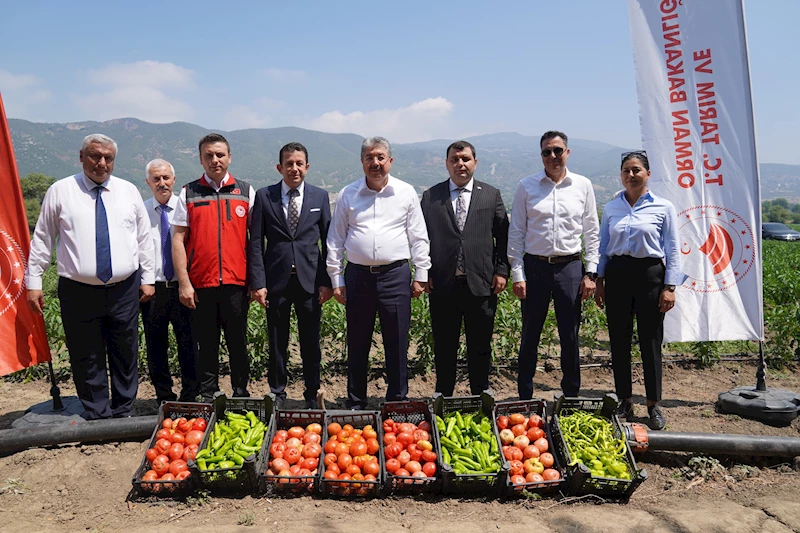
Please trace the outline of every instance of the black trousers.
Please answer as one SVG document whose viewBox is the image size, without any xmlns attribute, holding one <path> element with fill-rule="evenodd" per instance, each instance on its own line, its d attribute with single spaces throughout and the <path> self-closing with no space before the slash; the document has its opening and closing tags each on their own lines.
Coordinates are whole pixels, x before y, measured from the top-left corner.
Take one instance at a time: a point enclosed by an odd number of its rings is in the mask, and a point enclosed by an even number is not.
<svg viewBox="0 0 800 533">
<path fill-rule="evenodd" d="M 209 401 L 219 389 L 219 350 L 221 329 L 225 334 L 225 339 L 229 354 L 232 387 L 234 397 L 249 397 L 247 387 L 249 380 L 249 361 L 246 342 L 247 313 L 249 305 L 246 288 L 238 285 L 223 285 L 219 287 L 196 289 L 198 299 L 194 315 L 195 335 L 199 343 L 199 366 L 200 392 L 205 401 Z"/>
<path fill-rule="evenodd" d="M 297 316 L 300 350 L 303 362 L 303 373 L 305 388 L 304 396 L 306 400 L 314 400 L 320 385 L 320 370 L 321 352 L 319 343 L 321 310 L 317 294 L 310 294 L 303 289 L 296 275 L 292 275 L 285 289 L 278 294 L 268 293 L 269 306 L 266 311 L 269 336 L 269 372 L 268 379 L 271 392 L 282 398 L 286 397 L 288 351 L 291 310 L 293 305 Z"/>
<path fill-rule="evenodd" d="M 348 366 L 348 392 L 347 407 L 361 409 L 367 407 L 367 375 L 376 311 L 380 319 L 385 356 L 387 386 L 386 401 L 406 400 L 408 390 L 407 352 L 411 313 L 411 279 L 410 268 L 407 263 L 387 272 L 374 274 L 349 265 L 345 269 L 345 284 L 347 292 L 346 316 L 347 320 Z"/>
<path fill-rule="evenodd" d="M 659 299 L 664 286 L 665 267 L 660 258 L 635 258 L 628 256 L 613 256 L 607 264 L 604 281 L 605 289 L 606 309 L 616 393 L 620 399 L 632 398 L 631 367 L 631 349 L 633 329 L 633 317 L 636 316 L 643 367 L 647 400 L 660 401 L 662 393 L 662 351 L 664 314 L 659 309 Z"/>
<path fill-rule="evenodd" d="M 561 365 L 562 373 L 561 388 L 565 396 L 570 397 L 578 396 L 580 387 L 580 376 L 578 334 L 581 317 L 581 308 L 580 283 L 583 276 L 583 264 L 578 260 L 567 263 L 552 264 L 538 260 L 527 254 L 523 257 L 527 284 L 527 297 L 521 303 L 522 308 L 523 328 L 518 364 L 518 391 L 521 400 L 531 399 L 534 391 L 533 383 L 538 357 L 538 347 L 543 326 L 547 317 L 550 300 L 553 299 L 561 348 Z"/>
<path fill-rule="evenodd" d="M 177 282 L 173 282 L 169 287 L 163 282 L 155 282 L 155 295 L 148 301 L 140 305 L 145 335 L 150 378 L 155 390 L 157 401 L 196 401 L 196 397 L 200 392 L 197 370 L 198 366 L 198 351 L 192 328 L 192 310 L 180 303 Z M 168 332 L 171 323 L 177 342 L 178 356 L 181 372 L 181 393 L 179 399 L 172 390 L 173 382 L 169 367 L 168 358 L 169 339 Z"/>
<path fill-rule="evenodd" d="M 452 397 L 456 382 L 456 369 L 462 319 L 465 327 L 467 350 L 467 361 L 471 395 L 477 395 L 489 388 L 489 376 L 491 365 L 491 342 L 497 305 L 497 295 L 484 297 L 474 296 L 470 290 L 465 277 L 457 278 L 451 293 L 445 294 L 437 293 L 435 287 L 430 296 L 430 308 L 434 345 L 436 372 L 436 392 Z"/>
<path fill-rule="evenodd" d="M 122 282 L 111 285 L 89 285 L 59 277 L 58 291 L 63 325 L 77 394 L 85 409 L 84 418 L 89 420 L 127 416 L 131 414 L 138 387 L 138 323 L 140 275 L 138 271 Z M 109 372 L 111 393 L 109 403 Z"/>
</svg>

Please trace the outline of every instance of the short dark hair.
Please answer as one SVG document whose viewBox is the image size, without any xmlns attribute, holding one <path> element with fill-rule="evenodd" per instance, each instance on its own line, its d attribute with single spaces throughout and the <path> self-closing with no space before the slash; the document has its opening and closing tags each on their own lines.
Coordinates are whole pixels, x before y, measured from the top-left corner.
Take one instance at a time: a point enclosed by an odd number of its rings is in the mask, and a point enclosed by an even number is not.
<svg viewBox="0 0 800 533">
<path fill-rule="evenodd" d="M 568 138 L 566 134 L 562 132 L 555 130 L 546 131 L 542 136 L 540 140 L 540 149 L 545 141 L 555 138 L 559 137 L 559 138 L 563 139 L 565 146 L 568 146 Z"/>
<path fill-rule="evenodd" d="M 290 142 L 282 147 L 279 152 L 279 163 L 283 165 L 283 154 L 288 153 L 298 151 L 305 153 L 306 163 L 308 163 L 308 152 L 305 146 L 298 142 Z"/>
<path fill-rule="evenodd" d="M 623 153 L 621 163 L 620 169 L 622 169 L 626 161 L 633 159 L 638 159 L 641 163 L 645 170 L 650 171 L 649 161 L 646 152 L 643 150 L 637 150 L 639 151 L 634 151 Z"/>
<path fill-rule="evenodd" d="M 230 155 L 230 146 L 226 138 L 220 134 L 216 133 L 212 133 L 205 136 L 199 141 L 198 149 L 201 153 L 203 145 L 208 144 L 220 143 L 224 143 L 227 147 L 229 153 Z"/>
<path fill-rule="evenodd" d="M 470 148 L 473 158 L 476 158 L 476 152 L 475 148 L 472 144 L 464 140 L 460 140 L 462 141 L 457 141 L 450 144 L 446 151 L 446 158 L 448 158 L 451 150 L 461 151 L 467 148 Z"/>
</svg>

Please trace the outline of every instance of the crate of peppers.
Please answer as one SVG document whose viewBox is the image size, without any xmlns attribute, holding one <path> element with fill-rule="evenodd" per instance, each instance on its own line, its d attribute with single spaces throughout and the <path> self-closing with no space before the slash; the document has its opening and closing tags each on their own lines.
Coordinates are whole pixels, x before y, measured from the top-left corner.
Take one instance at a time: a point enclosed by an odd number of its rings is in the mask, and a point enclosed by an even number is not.
<svg viewBox="0 0 800 533">
<path fill-rule="evenodd" d="M 572 494 L 591 494 L 616 497 L 629 497 L 647 477 L 646 470 L 638 468 L 631 450 L 626 441 L 618 418 L 615 414 L 618 402 L 614 395 L 607 395 L 603 398 L 566 398 L 561 396 L 556 399 L 551 425 L 553 432 L 553 439 L 561 461 L 565 464 Z"/>
</svg>

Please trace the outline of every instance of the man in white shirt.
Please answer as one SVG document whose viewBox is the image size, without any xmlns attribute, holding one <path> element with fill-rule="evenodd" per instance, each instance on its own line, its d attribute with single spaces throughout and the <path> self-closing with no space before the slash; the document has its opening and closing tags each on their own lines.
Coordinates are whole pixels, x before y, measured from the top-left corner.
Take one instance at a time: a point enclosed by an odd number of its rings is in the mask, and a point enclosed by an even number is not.
<svg viewBox="0 0 800 533">
<path fill-rule="evenodd" d="M 348 356 L 348 391 L 347 406 L 352 409 L 365 409 L 367 405 L 367 369 L 376 311 L 380 318 L 384 346 L 387 384 L 386 401 L 405 400 L 408 392 L 407 375 L 408 334 L 411 316 L 411 297 L 417 298 L 426 289 L 428 271 L 431 266 L 428 235 L 417 194 L 412 186 L 389 175 L 393 160 L 390 143 L 382 137 L 364 139 L 361 149 L 361 159 L 365 177 L 343 188 L 339 194 L 327 241 L 327 269 L 337 301 L 346 305 Z M 409 257 L 415 268 L 415 280 L 411 281 Z M 343 260 L 346 256 L 348 263 L 343 273 Z"/>
<path fill-rule="evenodd" d="M 551 298 L 554 304 L 561 347 L 562 390 L 567 397 L 577 396 L 580 388 L 578 333 L 581 315 L 581 302 L 594 294 L 599 256 L 599 226 L 593 187 L 586 177 L 570 172 L 565 165 L 570 153 L 566 134 L 556 131 L 548 131 L 541 138 L 540 145 L 544 170 L 521 180 L 515 193 L 508 238 L 508 253 L 512 271 L 513 291 L 522 300 L 523 328 L 519 359 L 518 388 L 520 399 L 531 399 L 533 392 L 533 382 L 538 356 L 538 345 Z M 585 253 L 585 269 L 581 259 L 581 236 Z"/>
<path fill-rule="evenodd" d="M 148 301 L 140 304 L 147 348 L 147 355 L 151 381 L 154 386 L 157 402 L 170 401 L 194 402 L 200 391 L 197 373 L 197 344 L 194 339 L 192 329 L 192 310 L 180 303 L 177 280 L 172 259 L 172 233 L 171 225 L 178 199 L 173 193 L 175 178 L 174 166 L 162 159 L 154 159 L 147 164 L 145 171 L 147 184 L 153 193 L 153 197 L 144 202 L 149 217 L 151 237 L 154 243 L 155 259 L 155 296 Z M 181 371 L 181 397 L 176 396 L 172 389 L 173 382 L 169 367 L 168 355 L 169 341 L 168 333 L 170 322 L 175 334 Z"/>
<path fill-rule="evenodd" d="M 134 185 L 112 175 L 118 145 L 106 135 L 94 134 L 84 138 L 79 154 L 84 172 L 57 181 L 47 190 L 31 243 L 26 279 L 29 304 L 40 314 L 45 303 L 42 288 L 42 275 L 49 265 L 53 248 L 57 244 L 58 292 L 62 318 L 76 391 L 85 409 L 84 417 L 88 420 L 130 416 L 138 387 L 138 320 L 139 302 L 146 302 L 154 293 L 154 253 L 149 231 L 149 220 L 140 194 Z M 111 388 L 110 402 L 107 366 L 110 370 Z"/>
</svg>

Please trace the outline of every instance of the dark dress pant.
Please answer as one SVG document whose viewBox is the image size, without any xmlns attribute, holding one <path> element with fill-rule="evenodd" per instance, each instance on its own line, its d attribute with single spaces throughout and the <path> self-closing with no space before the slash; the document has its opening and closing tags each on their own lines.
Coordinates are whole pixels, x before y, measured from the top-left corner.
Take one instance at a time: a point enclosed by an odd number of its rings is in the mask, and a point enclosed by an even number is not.
<svg viewBox="0 0 800 533">
<path fill-rule="evenodd" d="M 370 350 L 375 322 L 376 311 L 380 320 L 384 348 L 387 386 L 386 401 L 406 400 L 408 390 L 407 352 L 411 313 L 411 276 L 409 264 L 405 264 L 386 272 L 372 273 L 349 264 L 345 269 L 345 285 L 347 293 L 346 309 L 348 354 L 348 398 L 346 403 L 349 408 L 364 409 L 367 405 L 367 382 Z"/>
<path fill-rule="evenodd" d="M 303 373 L 305 388 L 304 396 L 306 400 L 315 400 L 320 384 L 320 370 L 321 352 L 319 343 L 321 310 L 317 294 L 310 294 L 303 289 L 296 275 L 293 274 L 284 290 L 277 294 L 269 293 L 268 298 L 269 305 L 266 311 L 269 336 L 269 370 L 268 379 L 271 392 L 282 399 L 286 397 L 285 389 L 288 381 L 287 368 L 291 310 L 293 305 L 297 316 L 300 352 L 303 363 Z"/>
<path fill-rule="evenodd" d="M 155 389 L 156 397 L 158 402 L 179 400 L 183 402 L 194 402 L 200 391 L 197 371 L 198 365 L 198 351 L 192 327 L 192 310 L 180 303 L 177 282 L 156 282 L 154 297 L 140 305 L 147 348 L 148 367 L 151 381 Z M 181 392 L 179 398 L 172 390 L 173 382 L 168 359 L 169 337 L 168 332 L 171 323 L 177 343 L 178 357 L 181 373 Z"/>
<path fill-rule="evenodd" d="M 662 351 L 664 314 L 659 310 L 659 299 L 664 286 L 665 267 L 660 258 L 635 258 L 628 256 L 612 256 L 607 264 L 604 281 L 606 309 L 616 393 L 620 399 L 632 398 L 631 354 L 634 314 L 636 319 L 640 345 L 647 399 L 656 402 L 662 399 Z"/>
<path fill-rule="evenodd" d="M 561 389 L 566 397 L 577 397 L 580 389 L 580 372 L 578 334 L 581 317 L 581 306 L 580 285 L 583 274 L 583 266 L 580 260 L 552 264 L 538 260 L 527 254 L 523 257 L 527 282 L 526 286 L 527 292 L 526 299 L 521 302 L 523 323 L 521 345 L 518 362 L 518 390 L 520 399 L 524 400 L 531 399 L 534 391 L 533 380 L 538 360 L 538 347 L 543 326 L 547 317 L 550 300 L 553 299 L 561 348 L 561 366 L 562 372 Z"/>
<path fill-rule="evenodd" d="M 219 391 L 219 351 L 221 330 L 225 332 L 225 340 L 229 355 L 232 388 L 234 397 L 249 397 L 247 387 L 249 380 L 250 365 L 247 350 L 246 332 L 249 301 L 245 287 L 236 285 L 223 285 L 219 287 L 195 289 L 198 299 L 194 313 L 195 335 L 199 343 L 199 365 L 200 393 L 205 401 L 210 401 L 215 392 Z"/>
<path fill-rule="evenodd" d="M 85 409 L 84 418 L 89 420 L 130 416 L 138 388 L 138 325 L 140 273 L 136 272 L 123 281 L 108 285 L 90 285 L 77 282 L 63 277 L 59 278 L 58 291 L 63 325 L 77 394 Z M 110 377 L 110 402 L 109 397 L 109 373 Z"/>
<path fill-rule="evenodd" d="M 433 335 L 436 372 L 436 392 L 452 397 L 456 382 L 456 370 L 462 320 L 464 324 L 467 347 L 467 363 L 471 394 L 476 395 L 489 388 L 489 375 L 491 367 L 491 342 L 497 305 L 497 295 L 483 297 L 472 294 L 465 277 L 457 277 L 452 291 L 446 294 L 441 294 L 434 289 L 430 295 L 430 309 Z"/>
</svg>

